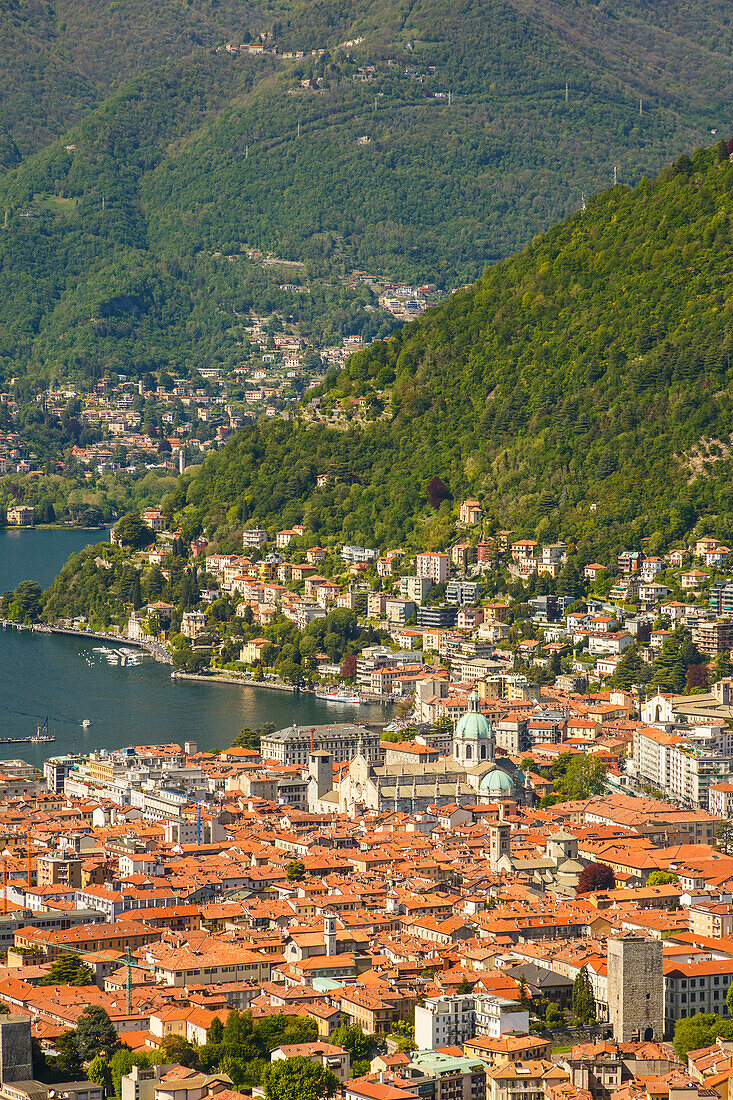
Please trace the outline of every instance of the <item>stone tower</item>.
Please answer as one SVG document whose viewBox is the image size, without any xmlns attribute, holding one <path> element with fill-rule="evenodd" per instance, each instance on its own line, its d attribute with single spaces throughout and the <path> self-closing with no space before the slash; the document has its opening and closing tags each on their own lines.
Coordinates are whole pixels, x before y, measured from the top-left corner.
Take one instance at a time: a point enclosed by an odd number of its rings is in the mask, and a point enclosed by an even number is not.
<svg viewBox="0 0 733 1100">
<path fill-rule="evenodd" d="M 489 848 L 490 870 L 495 873 L 498 868 L 498 863 L 502 855 L 510 855 L 510 825 L 505 822 L 498 822 L 490 825 L 488 830 L 489 834 Z"/>
<path fill-rule="evenodd" d="M 331 755 L 327 752 L 316 750 L 309 753 L 308 778 L 308 798 L 309 810 L 313 812 L 319 810 L 319 800 L 333 788 L 333 763 Z"/>
<path fill-rule="evenodd" d="M 3 1085 L 14 1082 L 31 1080 L 33 1076 L 31 1037 L 31 1020 L 29 1016 L 17 1015 L 0 1016 L 0 1081 Z"/>
<path fill-rule="evenodd" d="M 660 1040 L 664 1039 L 665 1021 L 662 960 L 663 946 L 661 941 L 634 937 L 608 939 L 607 958 L 609 1020 L 612 1024 L 614 1039 L 618 1042 Z"/>
</svg>

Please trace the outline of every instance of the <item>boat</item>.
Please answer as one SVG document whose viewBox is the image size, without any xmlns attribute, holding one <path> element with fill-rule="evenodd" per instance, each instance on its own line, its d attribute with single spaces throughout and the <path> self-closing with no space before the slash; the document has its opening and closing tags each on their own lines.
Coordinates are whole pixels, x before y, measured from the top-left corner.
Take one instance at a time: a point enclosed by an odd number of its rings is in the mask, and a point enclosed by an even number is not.
<svg viewBox="0 0 733 1100">
<path fill-rule="evenodd" d="M 87 718 L 86 718 L 81 722 L 82 726 L 84 729 L 88 729 L 91 725 L 91 721 Z"/>
<path fill-rule="evenodd" d="M 32 744 L 54 742 L 56 736 L 48 732 L 48 719 L 47 717 L 42 727 L 39 723 L 35 734 L 21 737 L 0 738 L 0 745 L 5 744 L 15 744 L 30 743 Z"/>
<path fill-rule="evenodd" d="M 363 701 L 358 693 L 341 688 L 342 689 L 327 691 L 320 691 L 316 690 L 315 695 L 316 698 L 326 701 L 327 703 L 340 704 L 361 705 Z"/>
</svg>

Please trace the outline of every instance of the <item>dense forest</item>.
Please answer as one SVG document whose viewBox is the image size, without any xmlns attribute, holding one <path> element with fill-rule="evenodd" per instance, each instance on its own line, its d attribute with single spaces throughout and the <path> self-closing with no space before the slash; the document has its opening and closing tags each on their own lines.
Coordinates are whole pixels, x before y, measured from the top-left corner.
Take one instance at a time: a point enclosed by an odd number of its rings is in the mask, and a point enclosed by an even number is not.
<svg viewBox="0 0 733 1100">
<path fill-rule="evenodd" d="M 334 296 L 353 269 L 449 288 L 473 281 L 483 270 L 574 210 L 614 177 L 627 184 L 661 168 L 672 149 L 694 149 L 730 115 L 733 65 L 727 8 L 723 2 L 649 5 L 635 0 L 612 0 L 596 7 L 585 0 L 528 4 L 523 0 L 422 0 L 418 2 L 304 0 L 162 2 L 59 0 L 1 0 L 4 34 L 0 47 L 0 176 L 0 371 L 6 378 L 24 371 L 53 379 L 163 369 L 188 374 L 208 364 L 236 360 L 238 318 L 252 305 L 252 268 L 245 255 L 253 248 L 305 263 L 302 278 L 332 279 Z M 263 31 L 281 53 L 248 57 L 214 49 L 228 41 L 249 41 Z M 282 51 L 307 51 L 301 59 L 283 59 Z M 362 315 L 357 329 L 374 335 Z"/>
<path fill-rule="evenodd" d="M 328 428 L 305 421 L 248 428 L 196 471 L 181 478 L 163 505 L 190 537 L 202 530 L 222 542 L 254 521 L 275 529 L 302 521 L 322 545 L 330 538 L 376 545 L 443 546 L 451 535 L 460 499 L 475 494 L 494 521 L 545 540 L 570 538 L 583 553 L 598 554 L 654 536 L 657 551 L 691 530 L 702 515 L 710 532 L 729 539 L 733 518 L 730 459 L 733 367 L 733 169 L 725 141 L 715 147 L 682 157 L 653 181 L 610 188 L 565 222 L 533 240 L 520 254 L 488 270 L 475 286 L 457 293 L 397 334 L 356 354 L 320 397 L 324 406 L 348 410 L 355 399 L 384 402 L 387 412 L 371 424 Z M 439 477 L 442 491 L 428 493 L 428 482 Z M 328 473 L 330 483 L 317 487 L 316 477 Z"/>
</svg>

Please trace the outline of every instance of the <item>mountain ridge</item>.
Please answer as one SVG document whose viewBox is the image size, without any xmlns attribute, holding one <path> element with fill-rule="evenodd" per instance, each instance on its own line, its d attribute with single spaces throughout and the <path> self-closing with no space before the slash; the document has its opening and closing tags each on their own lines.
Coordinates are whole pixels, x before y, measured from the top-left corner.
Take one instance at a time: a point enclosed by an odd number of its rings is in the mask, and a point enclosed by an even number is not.
<svg viewBox="0 0 733 1100">
<path fill-rule="evenodd" d="M 340 428 L 304 423 L 257 426 L 246 430 L 194 473 L 184 475 L 165 507 L 192 533 L 204 532 L 229 546 L 248 522 L 276 528 L 303 522 L 315 537 L 384 546 L 408 545 L 442 549 L 453 532 L 458 502 L 475 495 L 493 521 L 545 540 L 564 538 L 594 554 L 652 537 L 657 546 L 684 535 L 703 514 L 722 539 L 728 537 L 733 518 L 729 437 L 733 402 L 733 167 L 723 142 L 665 169 L 657 180 L 610 188 L 562 224 L 535 238 L 521 253 L 488 270 L 473 287 L 459 292 L 392 336 L 354 355 L 321 396 L 320 417 L 338 411 Z M 428 502 L 427 483 L 437 474 L 448 488 L 448 499 L 436 509 Z M 360 401 L 358 427 L 347 419 Z M 328 487 L 316 485 L 323 472 L 331 477 Z"/>
</svg>

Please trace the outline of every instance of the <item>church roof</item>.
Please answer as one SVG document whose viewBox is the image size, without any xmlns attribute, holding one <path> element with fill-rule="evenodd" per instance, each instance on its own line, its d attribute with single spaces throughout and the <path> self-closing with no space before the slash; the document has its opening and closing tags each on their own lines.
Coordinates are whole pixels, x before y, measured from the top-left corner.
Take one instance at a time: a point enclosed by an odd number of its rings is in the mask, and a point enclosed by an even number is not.
<svg viewBox="0 0 733 1100">
<path fill-rule="evenodd" d="M 515 785 L 511 777 L 504 771 L 498 767 L 489 772 L 480 782 L 480 788 L 481 792 L 498 793 L 510 793 L 514 791 Z"/>
<path fill-rule="evenodd" d="M 457 724 L 454 737 L 465 740 L 479 740 L 493 738 L 493 729 L 487 718 L 481 713 L 479 694 L 474 690 L 469 697 L 469 711 L 462 716 Z"/>
</svg>

